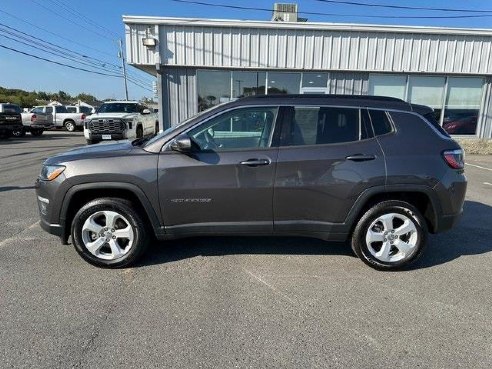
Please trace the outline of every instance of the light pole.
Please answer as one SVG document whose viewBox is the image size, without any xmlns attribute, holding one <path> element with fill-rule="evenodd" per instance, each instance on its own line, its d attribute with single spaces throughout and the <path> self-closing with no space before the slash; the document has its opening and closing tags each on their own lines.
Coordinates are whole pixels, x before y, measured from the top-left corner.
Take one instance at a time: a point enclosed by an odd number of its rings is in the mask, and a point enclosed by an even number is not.
<svg viewBox="0 0 492 369">
<path fill-rule="evenodd" d="M 122 40 L 120 39 L 118 40 L 119 46 L 119 53 L 118 57 L 121 59 L 122 63 L 123 72 L 125 91 L 125 99 L 128 100 L 128 94 L 127 77 L 125 59 L 123 53 Z"/>
</svg>

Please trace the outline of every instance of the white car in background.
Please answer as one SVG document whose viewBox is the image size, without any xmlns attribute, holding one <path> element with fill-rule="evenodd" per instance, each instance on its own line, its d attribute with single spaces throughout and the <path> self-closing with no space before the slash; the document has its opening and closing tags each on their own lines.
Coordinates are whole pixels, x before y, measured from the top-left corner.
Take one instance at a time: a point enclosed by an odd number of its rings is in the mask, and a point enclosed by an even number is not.
<svg viewBox="0 0 492 369">
<path fill-rule="evenodd" d="M 152 113 L 148 107 L 136 101 L 113 101 L 104 103 L 97 109 L 96 113 L 87 118 L 84 127 L 84 135 L 88 144 L 92 144 L 107 140 L 115 140 L 139 138 L 157 133 L 159 130 L 158 118 L 156 113 Z"/>
</svg>

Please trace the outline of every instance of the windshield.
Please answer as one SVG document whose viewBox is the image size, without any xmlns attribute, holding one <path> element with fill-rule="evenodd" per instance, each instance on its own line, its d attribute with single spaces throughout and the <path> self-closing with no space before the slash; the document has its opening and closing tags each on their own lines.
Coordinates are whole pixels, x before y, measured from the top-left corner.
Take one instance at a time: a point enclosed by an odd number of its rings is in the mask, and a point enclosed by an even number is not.
<svg viewBox="0 0 492 369">
<path fill-rule="evenodd" d="M 10 104 L 4 104 L 3 107 L 3 111 L 6 113 L 17 113 L 17 114 L 21 113 L 21 110 L 19 106 L 18 105 Z"/>
<path fill-rule="evenodd" d="M 151 144 L 155 142 L 161 138 L 171 133 L 184 125 L 197 118 L 207 113 L 220 107 L 227 103 L 223 103 L 200 112 L 197 114 L 183 121 L 176 125 L 174 125 L 168 128 L 162 132 L 156 135 L 149 140 L 145 142 L 146 146 Z"/>
<path fill-rule="evenodd" d="M 98 113 L 137 113 L 138 111 L 138 105 L 135 103 L 103 103 L 99 108 L 97 112 Z"/>
</svg>

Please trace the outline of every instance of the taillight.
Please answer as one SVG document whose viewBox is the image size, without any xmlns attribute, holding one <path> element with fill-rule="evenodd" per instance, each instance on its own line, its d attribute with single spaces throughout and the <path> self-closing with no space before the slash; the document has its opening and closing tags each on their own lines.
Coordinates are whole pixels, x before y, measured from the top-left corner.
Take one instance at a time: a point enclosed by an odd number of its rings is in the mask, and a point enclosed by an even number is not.
<svg viewBox="0 0 492 369">
<path fill-rule="evenodd" d="M 86 119 L 86 115 L 84 114 L 81 115 L 81 120 L 85 120 Z"/>
<path fill-rule="evenodd" d="M 454 169 L 463 169 L 464 167 L 464 153 L 462 149 L 457 149 L 453 150 L 447 150 L 443 152 L 443 155 L 444 159 L 448 165 L 450 167 Z"/>
<path fill-rule="evenodd" d="M 34 113 L 31 117 L 31 122 L 34 122 L 36 119 L 37 117 Z"/>
</svg>

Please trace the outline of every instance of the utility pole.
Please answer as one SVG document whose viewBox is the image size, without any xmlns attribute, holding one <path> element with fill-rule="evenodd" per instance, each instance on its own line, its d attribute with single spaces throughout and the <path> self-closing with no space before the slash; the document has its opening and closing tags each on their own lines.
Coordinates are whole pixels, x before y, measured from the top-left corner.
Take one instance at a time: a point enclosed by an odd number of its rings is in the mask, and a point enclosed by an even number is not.
<svg viewBox="0 0 492 369">
<path fill-rule="evenodd" d="M 127 101 L 128 99 L 128 92 L 127 79 L 126 66 L 125 59 L 123 53 L 122 40 L 120 39 L 118 40 L 119 44 L 119 53 L 118 57 L 121 59 L 122 63 L 123 72 L 125 91 L 125 95 Z"/>
</svg>

